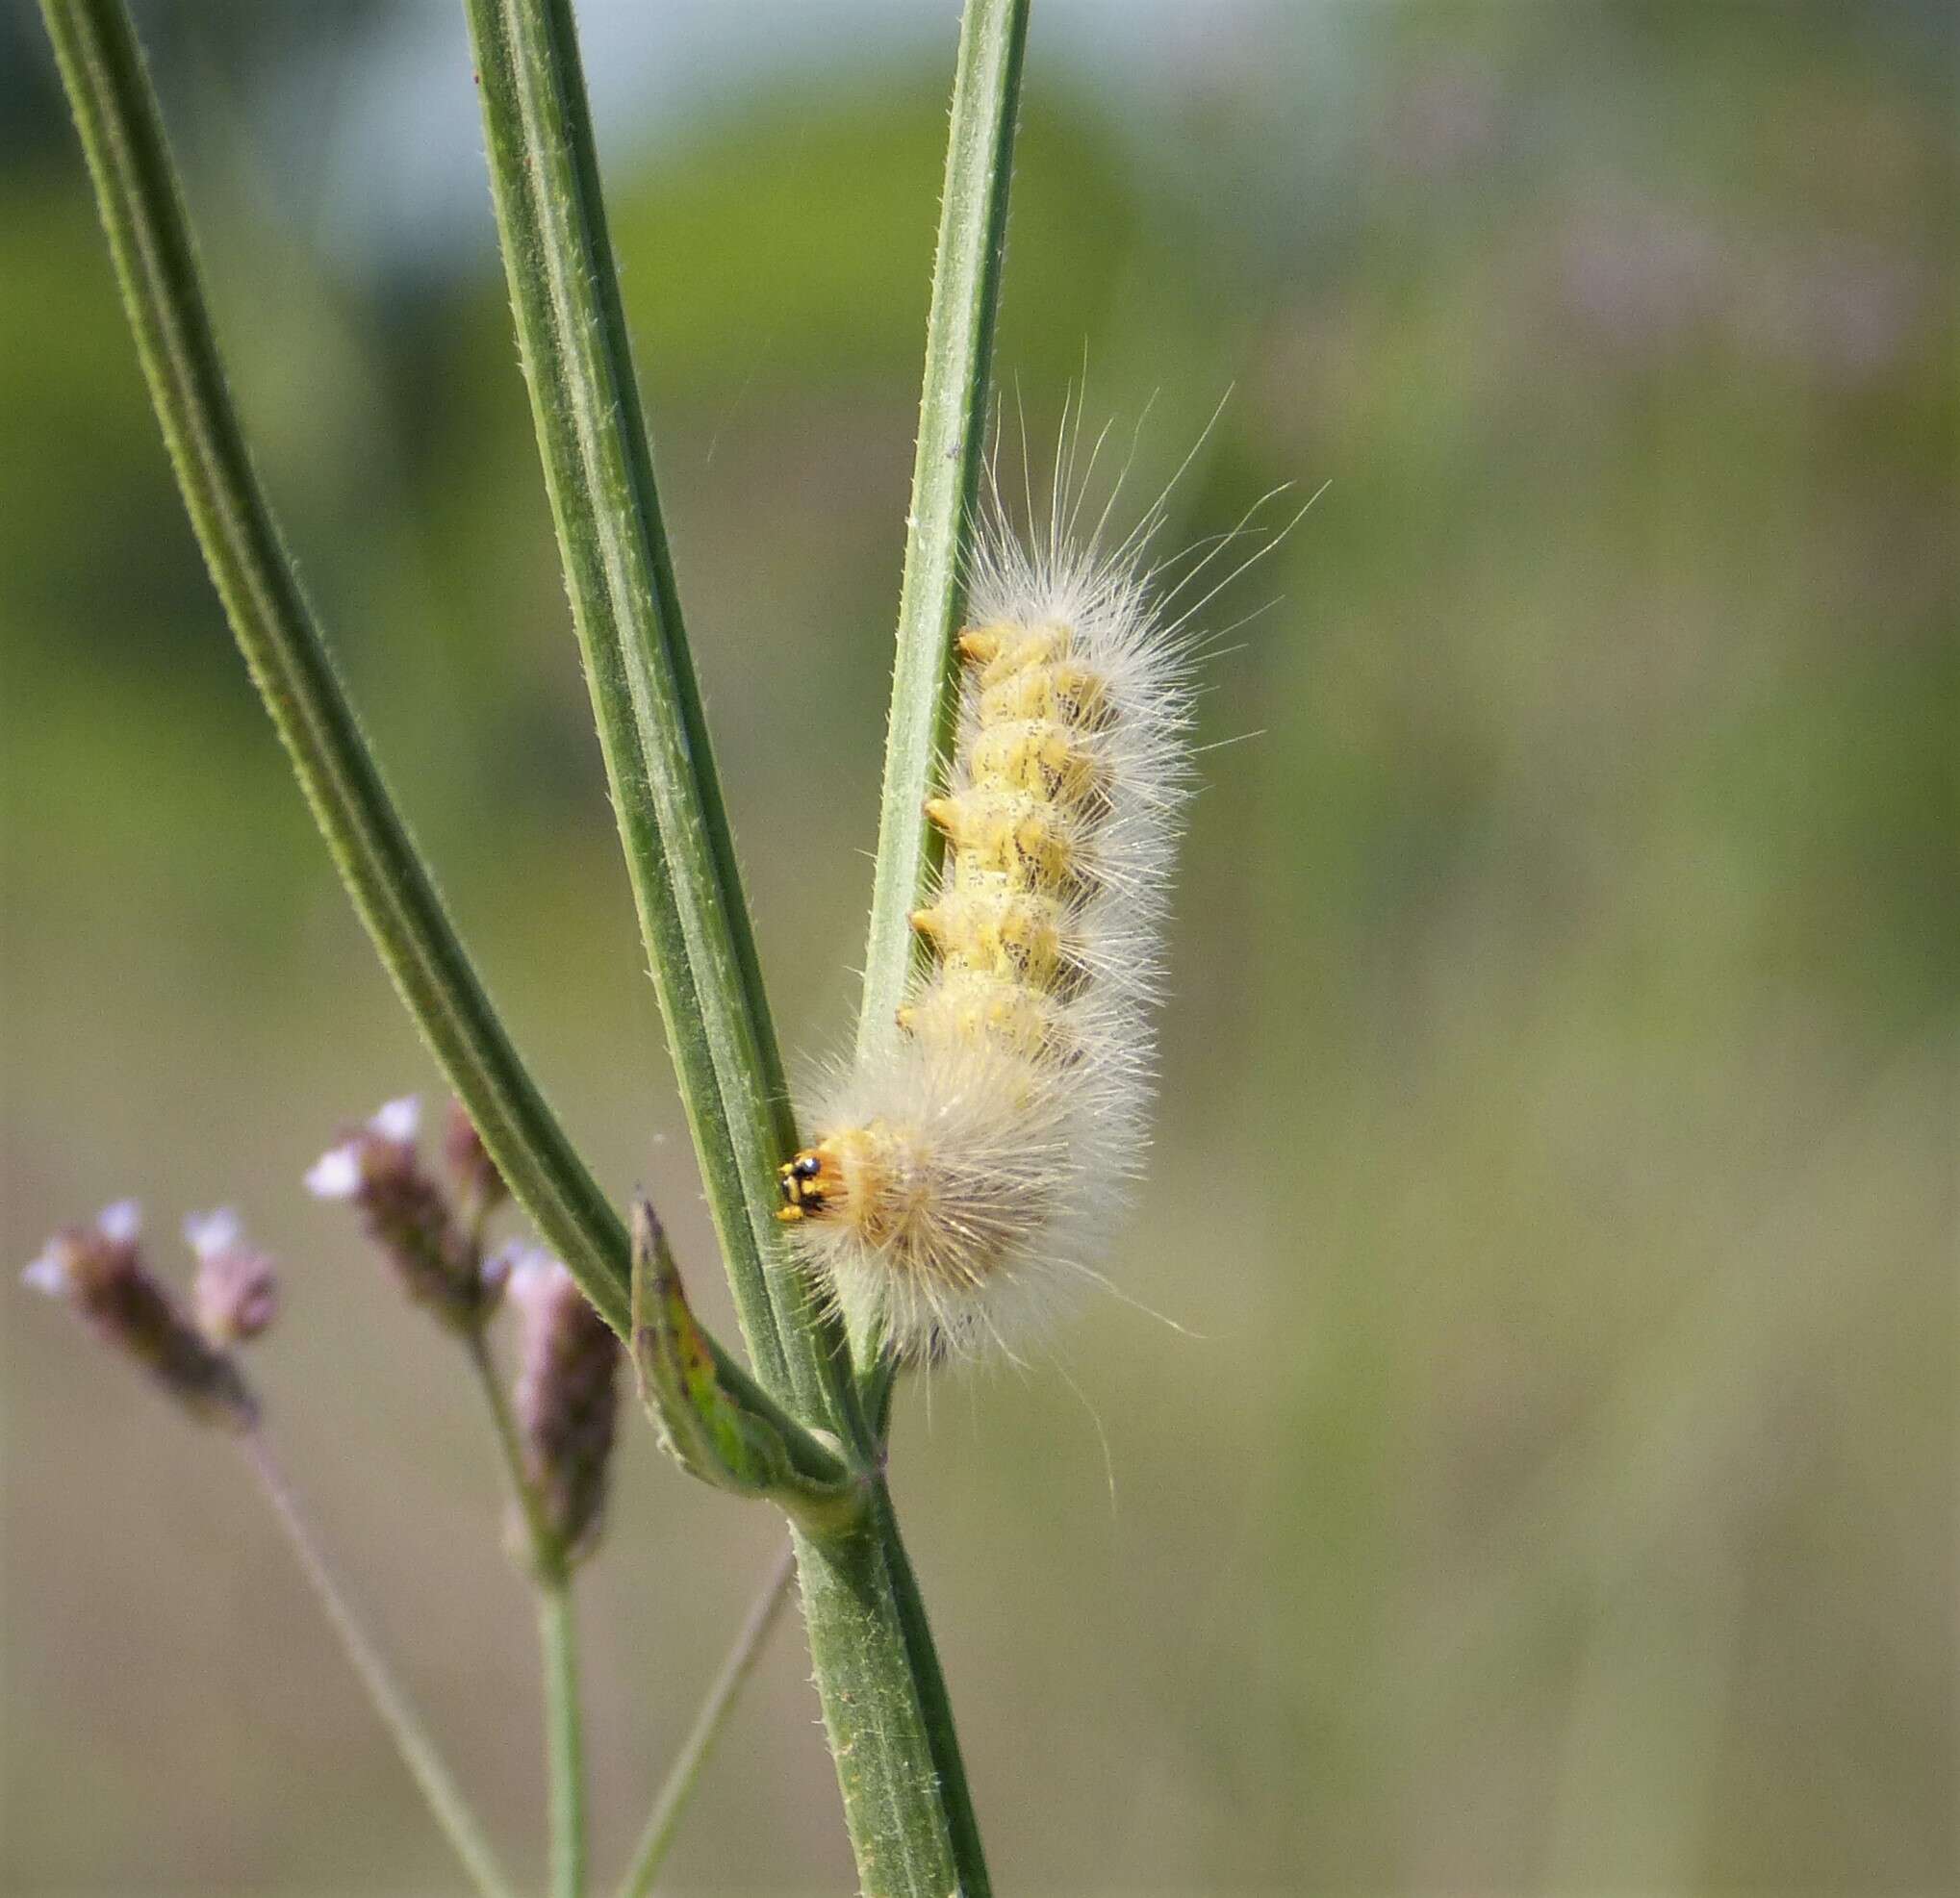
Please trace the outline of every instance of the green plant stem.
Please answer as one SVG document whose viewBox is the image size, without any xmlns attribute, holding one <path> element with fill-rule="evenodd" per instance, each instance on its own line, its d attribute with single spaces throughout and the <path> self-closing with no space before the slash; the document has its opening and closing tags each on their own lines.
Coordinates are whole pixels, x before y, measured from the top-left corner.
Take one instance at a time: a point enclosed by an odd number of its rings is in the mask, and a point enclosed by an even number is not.
<svg viewBox="0 0 1960 1898">
<path fill-rule="evenodd" d="M 255 1430 L 239 1438 L 245 1458 L 275 1514 L 355 1673 L 435 1818 L 482 1898 L 513 1898 L 513 1889 L 474 1815 L 445 1764 L 419 1715 L 347 1602 L 307 1519 L 262 1432 Z"/>
<path fill-rule="evenodd" d="M 521 347 L 569 589 L 647 948 L 739 1316 L 762 1382 L 805 1424 L 828 1429 L 857 1459 L 875 1458 L 843 1336 L 786 1261 L 775 1223 L 774 1169 L 796 1140 L 675 592 L 600 196 L 597 160 L 568 0 L 465 0 L 476 53 L 490 175 Z M 827 1536 L 796 1535 L 813 1660 L 862 1884 L 868 1893 L 983 1893 L 989 1888 L 936 1659 L 881 1483 L 864 1518 Z M 980 4 L 969 9 L 954 141 L 995 111 L 975 72 L 991 68 L 990 48 L 1017 71 L 1026 8 Z"/>
<path fill-rule="evenodd" d="M 940 838 L 924 814 L 951 742 L 956 701 L 954 638 L 961 608 L 961 563 L 981 472 L 1018 105 L 1029 14 L 1028 0 L 966 0 L 955 77 L 899 617 L 874 887 L 857 1042 L 860 1057 L 891 1036 L 918 948 L 910 923 L 938 857 Z M 878 1377 L 865 1315 L 848 1312 L 853 1359 L 867 1379 Z"/>
<path fill-rule="evenodd" d="M 936 1651 L 886 1488 L 880 1482 L 869 1500 L 864 1530 L 820 1540 L 794 1530 L 807 1633 L 858 1871 L 866 1898 L 957 1891 L 964 1898 L 987 1898 L 991 1885 Z"/>
<path fill-rule="evenodd" d="M 463 1340 L 492 1422 L 508 1481 L 523 1520 L 539 1620 L 543 1666 L 543 1696 L 548 1786 L 549 1850 L 552 1898 L 583 1898 L 586 1852 L 586 1809 L 572 1565 L 562 1541 L 545 1517 L 542 1501 L 526 1468 L 517 1425 L 484 1330 L 468 1331 Z"/>
<path fill-rule="evenodd" d="M 795 1130 L 678 603 L 604 215 L 584 85 L 568 0 L 465 0 L 476 56 L 493 195 L 549 498 L 639 920 L 707 1196 L 746 1337 L 763 1384 L 848 1444 L 863 1435 L 841 1336 L 786 1257 L 775 1220 L 774 1169 L 796 1146 Z"/>
<path fill-rule="evenodd" d="M 904 571 L 858 1044 L 864 1053 L 890 1033 L 910 975 L 916 946 L 910 923 L 935 863 L 938 836 L 923 810 L 951 739 L 956 702 L 954 639 L 961 606 L 961 561 L 979 490 L 991 385 L 993 340 L 1001 289 L 1014 140 L 1029 18 L 1029 0 L 965 0 L 955 73 Z M 914 1690 L 930 1742 L 964 1890 L 970 1897 L 990 1887 L 947 1692 L 918 1586 L 885 1494 L 880 1493 L 883 1577 L 912 1657 Z M 881 1441 L 889 1412 L 893 1366 L 876 1361 L 874 1338 L 865 1313 L 847 1311 L 846 1322 L 862 1402 Z"/>
<path fill-rule="evenodd" d="M 576 1645 L 570 1572 L 561 1572 L 553 1579 L 539 1582 L 538 1607 L 545 1665 L 545 1694 L 552 1898 L 581 1898 L 585 1888 L 586 1846 L 585 1781 Z"/>
<path fill-rule="evenodd" d="M 121 0 L 43 0 L 42 12 L 84 148 L 129 322 L 191 522 L 242 652 L 286 748 L 342 879 L 405 1004 L 523 1209 L 615 1329 L 626 1329 L 628 1254 L 625 1232 L 515 1052 L 447 918 L 435 886 L 387 792 L 298 584 L 254 471 L 226 383 L 165 133 L 136 38 Z"/>
<path fill-rule="evenodd" d="M 795 1550 L 786 1547 L 751 1608 L 655 1798 L 628 1869 L 618 1889 L 617 1898 L 647 1898 L 670 1849 L 683 1810 L 699 1780 L 704 1764 L 733 1707 L 755 1665 L 786 1602 L 796 1572 Z"/>
</svg>

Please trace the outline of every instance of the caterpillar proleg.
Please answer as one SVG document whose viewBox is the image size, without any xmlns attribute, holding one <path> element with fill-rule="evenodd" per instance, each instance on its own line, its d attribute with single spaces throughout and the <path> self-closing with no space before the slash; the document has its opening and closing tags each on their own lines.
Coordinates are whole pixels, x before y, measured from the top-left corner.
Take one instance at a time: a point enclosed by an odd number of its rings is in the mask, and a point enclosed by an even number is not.
<svg viewBox="0 0 1960 1898">
<path fill-rule="evenodd" d="M 927 814 L 947 844 L 930 899 L 912 919 L 927 953 L 895 1022 L 808 1103 L 812 1142 L 780 1169 L 781 1212 L 800 1256 L 834 1296 L 871 1314 L 888 1349 L 904 1358 L 968 1354 L 1019 1336 L 1072 1280 L 1089 1277 L 1119 1205 L 1144 1174 L 1163 920 L 1183 807 L 1191 788 L 1192 617 L 1217 589 L 1181 609 L 1177 597 L 1235 536 L 1226 536 L 1169 587 L 1145 563 L 1166 503 L 1162 495 L 1120 544 L 1103 542 L 1109 511 L 1081 533 L 1082 491 L 1059 457 L 1046 531 L 1031 545 L 1016 533 L 994 488 L 966 567 L 967 625 L 958 638 L 961 697 L 955 744 Z"/>
</svg>

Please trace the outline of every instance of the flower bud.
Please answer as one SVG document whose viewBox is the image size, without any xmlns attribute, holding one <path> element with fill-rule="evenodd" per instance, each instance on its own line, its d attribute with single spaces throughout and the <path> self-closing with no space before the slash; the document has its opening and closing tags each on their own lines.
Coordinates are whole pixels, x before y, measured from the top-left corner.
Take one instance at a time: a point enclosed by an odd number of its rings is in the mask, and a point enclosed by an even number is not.
<svg viewBox="0 0 1960 1898">
<path fill-rule="evenodd" d="M 478 1326 L 495 1304 L 496 1284 L 484 1275 L 480 1250 L 471 1234 L 458 1224 L 446 1194 L 423 1169 L 417 1144 L 420 1105 L 414 1096 L 390 1101 L 320 1157 L 305 1177 L 307 1187 L 318 1199 L 349 1201 L 362 1212 L 368 1235 L 395 1270 L 406 1293 L 460 1329 Z"/>
<path fill-rule="evenodd" d="M 514 1402 L 527 1477 L 544 1519 L 568 1559 L 579 1559 L 596 1545 L 601 1526 L 615 1429 L 620 1343 L 561 1262 L 535 1249 L 519 1254 L 510 1272 L 510 1295 L 520 1316 L 520 1367 Z"/>
<path fill-rule="evenodd" d="M 183 1233 L 199 1263 L 191 1291 L 198 1328 L 210 1342 L 220 1347 L 256 1337 L 269 1326 L 278 1310 L 278 1292 L 271 1257 L 246 1241 L 239 1215 L 229 1206 L 206 1214 L 187 1216 Z"/>
<path fill-rule="evenodd" d="M 139 1249 L 140 1212 L 134 1202 L 121 1202 L 105 1209 L 92 1227 L 69 1227 L 55 1234 L 21 1278 L 29 1287 L 68 1302 L 103 1342 L 136 1360 L 197 1419 L 239 1430 L 250 1430 L 257 1421 L 257 1404 L 230 1355 L 207 1341 L 183 1312 L 173 1295 L 147 1271 Z"/>
<path fill-rule="evenodd" d="M 445 1164 L 471 1217 L 478 1220 L 497 1208 L 510 1197 L 505 1183 L 484 1145 L 476 1126 L 460 1101 L 451 1099 L 445 1126 L 444 1151 Z"/>
</svg>

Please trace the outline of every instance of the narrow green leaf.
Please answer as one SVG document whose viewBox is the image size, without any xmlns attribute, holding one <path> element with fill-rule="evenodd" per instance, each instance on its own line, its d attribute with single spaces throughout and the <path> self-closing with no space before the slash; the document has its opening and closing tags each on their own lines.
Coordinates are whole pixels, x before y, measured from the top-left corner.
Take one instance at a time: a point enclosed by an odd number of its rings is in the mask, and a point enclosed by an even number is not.
<svg viewBox="0 0 1960 1898">
<path fill-rule="evenodd" d="M 713 1342 L 692 1310 L 664 1234 L 649 1203 L 642 1199 L 635 1204 L 633 1226 L 632 1352 L 643 1402 L 669 1452 L 698 1479 L 735 1495 L 771 1500 L 812 1530 L 832 1531 L 862 1514 L 862 1486 L 843 1458 L 788 1417 L 750 1407 L 720 1377 Z"/>
</svg>

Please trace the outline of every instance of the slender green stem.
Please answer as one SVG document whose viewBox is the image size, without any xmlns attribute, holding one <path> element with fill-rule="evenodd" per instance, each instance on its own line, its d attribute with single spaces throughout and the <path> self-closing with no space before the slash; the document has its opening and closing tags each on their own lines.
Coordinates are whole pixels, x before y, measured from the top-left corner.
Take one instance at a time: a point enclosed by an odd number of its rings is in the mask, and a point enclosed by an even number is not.
<svg viewBox="0 0 1960 1898">
<path fill-rule="evenodd" d="M 132 28 L 120 0 L 44 0 L 43 13 L 82 139 L 127 314 L 189 514 L 237 639 L 349 894 L 404 1001 L 522 1205 L 616 1331 L 627 1330 L 629 1254 L 626 1233 L 510 1044 L 382 780 L 293 572 L 251 465 L 223 371 L 161 120 Z M 719 1356 L 724 1379 L 768 1407 L 746 1370 Z"/>
<path fill-rule="evenodd" d="M 234 633 L 349 894 L 403 1000 L 517 1199 L 616 1330 L 626 1327 L 628 1270 L 626 1234 L 511 1046 L 381 778 L 298 584 L 255 473 L 226 383 L 163 125 L 132 27 L 121 0 L 43 0 L 43 14 L 80 134 L 126 311 L 186 505 Z"/>
<path fill-rule="evenodd" d="M 545 1693 L 552 1898 L 583 1898 L 586 1873 L 585 1781 L 576 1645 L 570 1573 L 561 1573 L 556 1579 L 540 1582 L 538 1604 L 545 1665 Z"/>
<path fill-rule="evenodd" d="M 200 285 L 193 246 L 153 92 L 122 0 L 44 0 L 43 13 L 81 136 L 126 312 L 188 511 L 237 640 L 349 894 L 411 1015 L 475 1123 L 506 1183 L 608 1323 L 624 1336 L 628 1327 L 629 1248 L 624 1227 L 597 1185 L 507 1039 L 381 778 L 287 557 L 247 453 Z M 777 1409 L 743 1369 L 718 1352 L 720 1374 L 755 1407 Z"/>
<path fill-rule="evenodd" d="M 628 1869 L 618 1889 L 617 1898 L 647 1898 L 670 1849 L 683 1810 L 699 1780 L 703 1766 L 785 1606 L 796 1572 L 795 1550 L 786 1547 L 751 1608 L 657 1794 Z"/>
<path fill-rule="evenodd" d="M 444 1762 L 418 1713 L 346 1600 L 296 1498 L 261 1431 L 251 1430 L 239 1439 L 248 1463 L 272 1508 L 352 1667 L 437 1821 L 482 1898 L 513 1898 L 513 1889 L 471 1809 Z"/>
<path fill-rule="evenodd" d="M 937 835 L 923 814 L 955 713 L 954 639 L 960 611 L 961 559 L 978 493 L 990 395 L 992 345 L 1001 287 L 1014 138 L 1029 15 L 1028 0 L 966 0 L 955 77 L 902 594 L 859 1037 L 859 1050 L 870 1050 L 888 1033 L 910 974 L 915 946 L 909 921 L 934 866 Z M 913 1686 L 941 1783 L 952 1839 L 968 1897 L 990 1888 L 950 1704 L 914 1575 L 886 1498 L 879 1498 L 886 1529 L 881 1567 L 913 1665 Z M 875 1362 L 869 1327 L 862 1313 L 847 1313 L 853 1357 L 863 1379 L 862 1400 L 881 1438 L 890 1402 L 892 1367 Z"/>
<path fill-rule="evenodd" d="M 861 1056 L 889 1036 L 912 969 L 917 945 L 910 922 L 938 856 L 938 834 L 924 815 L 951 739 L 955 705 L 954 639 L 961 606 L 961 562 L 981 472 L 1029 0 L 966 0 L 955 77 L 902 590 L 858 1046 Z M 867 1377 L 877 1378 L 867 1323 L 855 1312 L 848 1314 L 854 1360 Z"/>
<path fill-rule="evenodd" d="M 527 1469 L 517 1425 L 485 1333 L 479 1329 L 465 1335 L 468 1354 L 490 1416 L 509 1483 L 524 1523 L 539 1619 L 542 1654 L 552 1898 L 582 1898 L 585 1878 L 586 1828 L 582 1734 L 572 1566 L 562 1539 L 545 1516 L 542 1500 Z"/>
<path fill-rule="evenodd" d="M 838 1330 L 786 1259 L 775 1220 L 774 1171 L 797 1141 L 673 575 L 604 215 L 589 114 L 568 0 L 465 0 L 476 55 L 492 187 L 546 478 L 639 919 L 708 1199 L 751 1351 L 764 1385 L 849 1443 L 863 1430 Z"/>
<path fill-rule="evenodd" d="M 517 1425 L 486 1336 L 479 1328 L 465 1334 L 466 1351 L 492 1423 L 509 1485 L 522 1516 L 533 1569 L 542 1583 L 563 1576 L 567 1559 L 559 1539 L 544 1515 L 542 1502 L 527 1471 Z"/>
<path fill-rule="evenodd" d="M 937 834 L 923 813 L 945 752 L 955 702 L 954 643 L 960 609 L 962 553 L 981 473 L 1017 112 L 1029 13 L 1028 0 L 968 0 L 962 25 L 929 326 L 920 419 L 903 578 L 872 911 L 858 1035 L 860 1050 L 887 1035 L 913 966 L 916 943 L 909 922 L 936 855 Z"/>
</svg>

